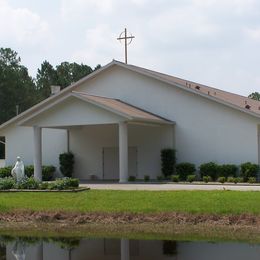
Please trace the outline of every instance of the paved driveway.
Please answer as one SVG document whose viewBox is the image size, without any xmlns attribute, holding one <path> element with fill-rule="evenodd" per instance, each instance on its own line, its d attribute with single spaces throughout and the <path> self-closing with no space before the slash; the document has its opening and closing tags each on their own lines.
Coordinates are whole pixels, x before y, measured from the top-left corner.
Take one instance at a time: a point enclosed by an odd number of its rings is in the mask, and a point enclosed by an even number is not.
<svg viewBox="0 0 260 260">
<path fill-rule="evenodd" d="M 85 187 L 89 187 L 90 189 L 103 190 L 143 190 L 156 191 L 179 190 L 227 190 L 250 191 L 260 191 L 260 185 L 251 185 L 229 184 L 222 185 L 218 184 L 168 184 L 170 183 L 164 184 L 141 184 L 131 183 L 127 184 L 111 183 L 100 183 L 96 184 L 90 183 L 84 183 L 86 184 L 82 184 L 79 186 Z"/>
</svg>

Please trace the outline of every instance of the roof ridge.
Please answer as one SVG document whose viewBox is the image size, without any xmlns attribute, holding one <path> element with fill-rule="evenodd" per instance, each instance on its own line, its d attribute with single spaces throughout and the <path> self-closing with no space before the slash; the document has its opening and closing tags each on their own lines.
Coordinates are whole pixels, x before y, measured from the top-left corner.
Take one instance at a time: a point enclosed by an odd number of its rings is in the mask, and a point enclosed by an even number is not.
<svg viewBox="0 0 260 260">
<path fill-rule="evenodd" d="M 76 91 L 72 91 L 72 93 L 77 94 L 88 96 L 94 97 L 98 97 L 111 100 L 120 100 L 118 99 L 113 98 L 97 95 L 91 94 L 85 93 L 87 92 Z"/>
<path fill-rule="evenodd" d="M 131 64 L 125 64 L 121 62 L 114 60 L 116 62 L 138 69 L 144 70 L 148 72 L 149 73 L 155 74 L 158 76 L 162 75 L 163 76 L 169 77 L 173 79 L 176 79 L 182 81 L 186 81 L 187 83 L 191 83 L 195 85 L 199 85 L 199 86 L 211 89 L 217 91 L 219 91 L 232 95 L 240 96 L 238 97 L 244 98 L 253 102 L 260 102 L 260 101 L 252 99 L 247 96 L 242 95 L 237 93 L 230 92 L 219 88 L 214 87 L 200 83 L 190 80 L 168 74 L 150 69 L 138 66 Z M 186 86 L 185 83 L 183 86 L 187 87 Z M 175 82 L 178 84 L 181 84 L 179 83 Z"/>
</svg>

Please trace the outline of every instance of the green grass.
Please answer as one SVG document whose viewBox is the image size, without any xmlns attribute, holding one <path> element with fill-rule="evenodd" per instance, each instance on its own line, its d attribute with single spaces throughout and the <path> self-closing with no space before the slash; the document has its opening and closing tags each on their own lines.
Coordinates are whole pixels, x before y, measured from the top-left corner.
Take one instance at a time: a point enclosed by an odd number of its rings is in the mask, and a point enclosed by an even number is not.
<svg viewBox="0 0 260 260">
<path fill-rule="evenodd" d="M 219 191 L 111 191 L 91 190 L 89 191 L 74 193 L 22 193 L 0 193 L 0 212 L 9 212 L 15 210 L 25 210 L 27 209 L 35 211 L 55 211 L 60 210 L 64 211 L 85 212 L 131 212 L 135 213 L 176 212 L 199 213 L 232 214 L 249 213 L 256 214 L 260 214 L 260 192 Z"/>
</svg>

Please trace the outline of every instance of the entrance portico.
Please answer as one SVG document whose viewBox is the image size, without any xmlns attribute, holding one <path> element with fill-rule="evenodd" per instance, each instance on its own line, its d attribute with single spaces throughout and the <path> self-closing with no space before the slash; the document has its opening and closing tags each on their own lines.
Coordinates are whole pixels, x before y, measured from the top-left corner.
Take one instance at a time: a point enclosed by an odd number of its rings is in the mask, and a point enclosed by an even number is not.
<svg viewBox="0 0 260 260">
<path fill-rule="evenodd" d="M 32 115 L 21 122 L 20 125 L 27 126 L 32 126 L 34 130 L 34 165 L 35 169 L 34 176 L 37 180 L 42 180 L 42 128 L 67 129 L 70 133 L 69 144 L 67 145 L 75 155 L 75 162 L 83 165 L 91 156 L 91 151 L 86 152 L 93 142 L 93 148 L 99 142 L 103 135 L 107 134 L 103 128 L 107 128 L 103 126 L 117 126 L 118 132 L 113 136 L 118 136 L 116 142 L 112 145 L 119 148 L 119 182 L 128 182 L 129 157 L 128 153 L 129 145 L 129 125 L 130 127 L 131 144 L 133 143 L 137 146 L 142 145 L 142 139 L 146 140 L 137 134 L 139 129 L 148 136 L 154 132 L 158 132 L 158 142 L 167 147 L 172 147 L 174 142 L 173 123 L 167 120 L 125 103 L 119 100 L 103 97 L 89 95 L 85 93 L 72 92 L 60 102 L 55 104 L 50 107 Z M 95 129 L 92 135 L 84 135 L 84 131 L 88 132 L 94 128 L 100 131 L 99 138 L 92 136 L 97 133 Z M 165 141 L 161 142 L 162 132 L 161 128 L 168 133 L 168 142 Z M 92 163 L 97 164 L 100 162 L 99 155 L 92 157 Z M 89 175 L 96 168 L 92 167 L 89 171 L 84 165 L 83 170 Z M 148 137 L 145 143 L 149 143 Z M 159 146 L 157 153 L 159 158 L 158 150 L 161 150 Z M 149 131 L 146 133 L 144 129 L 145 128 Z M 97 175 L 101 172 L 97 170 Z M 107 145 L 100 143 L 105 147 Z M 78 177 L 76 173 L 75 177 Z"/>
</svg>

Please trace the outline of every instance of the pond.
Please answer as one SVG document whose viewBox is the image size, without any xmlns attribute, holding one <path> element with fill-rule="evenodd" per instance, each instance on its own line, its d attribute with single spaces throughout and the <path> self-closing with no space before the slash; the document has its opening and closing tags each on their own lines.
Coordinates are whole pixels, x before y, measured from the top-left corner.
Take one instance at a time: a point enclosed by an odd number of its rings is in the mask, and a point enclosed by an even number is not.
<svg viewBox="0 0 260 260">
<path fill-rule="evenodd" d="M 0 260 L 4 259 L 11 260 L 82 260 L 91 259 L 99 260 L 103 259 L 138 260 L 154 260 L 166 259 L 187 260 L 218 260 L 222 259 L 230 260 L 251 259 L 249 260 L 259 259 L 260 253 L 260 244 L 255 244 L 228 242 L 194 242 L 184 241 L 162 240 L 137 240 L 102 238 L 44 238 L 42 239 L 30 237 L 18 237 L 2 236 L 0 239 Z"/>
</svg>

